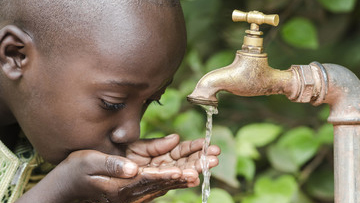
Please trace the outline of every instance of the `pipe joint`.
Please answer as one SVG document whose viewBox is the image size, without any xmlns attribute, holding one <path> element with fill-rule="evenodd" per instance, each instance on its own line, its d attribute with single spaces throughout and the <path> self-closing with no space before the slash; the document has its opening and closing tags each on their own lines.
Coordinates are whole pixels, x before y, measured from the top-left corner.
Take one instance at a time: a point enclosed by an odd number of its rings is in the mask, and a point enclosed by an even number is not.
<svg viewBox="0 0 360 203">
<path fill-rule="evenodd" d="M 290 67 L 294 72 L 297 79 L 297 90 L 294 97 L 290 98 L 289 99 L 295 102 L 304 103 L 311 103 L 315 106 L 322 104 L 325 99 L 328 89 L 328 77 L 325 69 L 319 62 L 314 62 L 309 65 L 294 65 Z"/>
</svg>

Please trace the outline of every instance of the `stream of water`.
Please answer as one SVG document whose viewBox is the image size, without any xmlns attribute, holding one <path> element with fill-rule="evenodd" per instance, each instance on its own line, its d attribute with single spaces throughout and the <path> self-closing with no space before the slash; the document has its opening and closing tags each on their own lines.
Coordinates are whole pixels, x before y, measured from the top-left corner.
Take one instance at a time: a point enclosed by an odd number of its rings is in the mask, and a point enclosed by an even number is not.
<svg viewBox="0 0 360 203">
<path fill-rule="evenodd" d="M 209 161 L 207 157 L 207 151 L 210 143 L 212 132 L 212 116 L 213 114 L 217 114 L 218 112 L 217 108 L 212 106 L 201 106 L 205 109 L 207 116 L 206 131 L 206 135 L 202 150 L 201 160 L 200 160 L 203 176 L 204 178 L 202 186 L 202 203 L 207 203 L 210 193 L 210 179 L 211 173 L 209 169 Z"/>
</svg>

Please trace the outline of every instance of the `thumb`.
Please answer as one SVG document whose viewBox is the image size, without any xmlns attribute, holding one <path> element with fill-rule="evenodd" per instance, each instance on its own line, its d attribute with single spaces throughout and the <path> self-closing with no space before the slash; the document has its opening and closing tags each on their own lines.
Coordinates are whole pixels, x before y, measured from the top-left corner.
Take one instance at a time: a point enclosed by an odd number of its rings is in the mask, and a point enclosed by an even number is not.
<svg viewBox="0 0 360 203">
<path fill-rule="evenodd" d="M 171 134 L 163 138 L 151 139 L 143 139 L 136 142 L 128 146 L 128 149 L 138 155 L 145 157 L 154 157 L 162 155 L 167 153 L 173 149 L 173 148 L 179 144 L 180 140 L 180 139 L 179 135 L 175 134 Z"/>
<path fill-rule="evenodd" d="M 121 178 L 131 178 L 138 174 L 138 165 L 132 161 L 123 157 L 119 156 L 105 154 L 100 152 L 96 152 L 98 153 L 92 153 L 91 157 L 86 158 L 88 163 L 84 164 L 91 168 L 92 173 L 88 175 L 101 175 L 110 177 Z"/>
</svg>

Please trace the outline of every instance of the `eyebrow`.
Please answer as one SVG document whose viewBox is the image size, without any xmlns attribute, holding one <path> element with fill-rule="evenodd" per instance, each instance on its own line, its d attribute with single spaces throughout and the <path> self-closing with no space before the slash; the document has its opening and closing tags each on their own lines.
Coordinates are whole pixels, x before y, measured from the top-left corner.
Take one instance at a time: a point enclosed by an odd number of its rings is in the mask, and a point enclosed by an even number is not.
<svg viewBox="0 0 360 203">
<path fill-rule="evenodd" d="M 127 81 L 120 81 L 110 80 L 106 82 L 106 84 L 115 86 L 119 86 L 123 87 L 124 86 L 128 86 L 133 87 L 139 89 L 144 89 L 149 87 L 149 84 L 145 83 L 135 83 Z"/>
</svg>

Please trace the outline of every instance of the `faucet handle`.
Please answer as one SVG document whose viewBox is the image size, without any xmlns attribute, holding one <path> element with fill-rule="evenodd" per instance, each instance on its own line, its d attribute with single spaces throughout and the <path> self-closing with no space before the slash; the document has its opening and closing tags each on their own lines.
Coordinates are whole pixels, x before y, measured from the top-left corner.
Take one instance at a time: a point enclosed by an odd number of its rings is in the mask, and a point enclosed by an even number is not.
<svg viewBox="0 0 360 203">
<path fill-rule="evenodd" d="M 234 10 L 232 14 L 232 20 L 235 22 L 243 22 L 254 23 L 258 25 L 265 24 L 263 23 L 268 24 L 273 26 L 277 26 L 279 23 L 279 16 L 276 14 L 266 15 L 263 13 L 258 11 L 242 12 L 244 11 Z"/>
<path fill-rule="evenodd" d="M 243 22 L 241 21 L 247 22 L 251 24 L 249 30 L 246 30 L 247 35 L 245 37 L 244 35 L 244 40 L 241 51 L 244 53 L 255 54 L 263 54 L 263 38 L 260 36 L 264 33 L 259 30 L 259 25 L 263 24 L 267 24 L 271 25 L 276 26 L 279 24 L 279 18 L 278 14 L 266 15 L 261 12 L 257 11 L 243 12 L 238 10 L 234 10 L 232 16 L 232 20 L 235 22 Z"/>
</svg>

